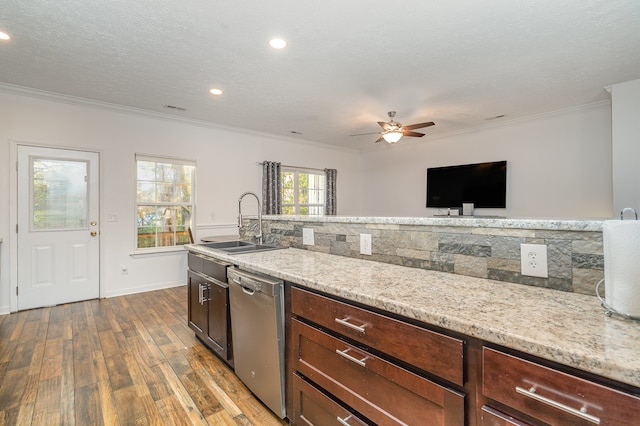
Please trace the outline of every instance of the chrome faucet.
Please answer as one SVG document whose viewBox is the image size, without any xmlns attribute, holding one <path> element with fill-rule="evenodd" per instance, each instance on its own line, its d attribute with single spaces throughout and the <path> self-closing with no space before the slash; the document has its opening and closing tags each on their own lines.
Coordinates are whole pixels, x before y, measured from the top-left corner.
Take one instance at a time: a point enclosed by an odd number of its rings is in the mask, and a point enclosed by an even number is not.
<svg viewBox="0 0 640 426">
<path fill-rule="evenodd" d="M 239 211 L 238 220 L 238 225 L 239 229 L 243 225 L 242 220 L 242 212 L 241 205 L 243 198 L 247 195 L 253 195 L 256 199 L 258 206 L 258 218 L 259 230 L 256 236 L 259 244 L 263 244 L 262 225 L 261 206 L 260 201 L 258 195 L 253 192 L 245 192 L 239 197 L 238 204 L 238 213 Z"/>
</svg>

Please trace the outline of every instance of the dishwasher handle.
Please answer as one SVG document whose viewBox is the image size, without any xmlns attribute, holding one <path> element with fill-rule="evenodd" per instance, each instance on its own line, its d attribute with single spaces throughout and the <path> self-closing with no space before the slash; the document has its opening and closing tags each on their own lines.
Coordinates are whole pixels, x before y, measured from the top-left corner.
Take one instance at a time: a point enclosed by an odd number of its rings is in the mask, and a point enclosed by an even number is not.
<svg viewBox="0 0 640 426">
<path fill-rule="evenodd" d="M 234 275 L 232 279 L 234 282 L 241 286 L 243 291 L 247 294 L 253 295 L 257 292 L 261 292 L 261 283 L 246 276 Z"/>
</svg>

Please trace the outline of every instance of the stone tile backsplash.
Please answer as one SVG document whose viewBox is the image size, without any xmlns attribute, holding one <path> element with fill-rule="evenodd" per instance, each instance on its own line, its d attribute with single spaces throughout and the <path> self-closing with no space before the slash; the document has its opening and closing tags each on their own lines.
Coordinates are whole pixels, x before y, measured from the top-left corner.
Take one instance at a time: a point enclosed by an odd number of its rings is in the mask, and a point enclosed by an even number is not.
<svg viewBox="0 0 640 426">
<path fill-rule="evenodd" d="M 263 219 L 264 243 L 285 247 L 292 247 L 337 255 L 482 278 L 592 295 L 597 282 L 604 277 L 604 261 L 601 231 L 511 228 L 475 226 L 442 226 L 406 224 L 329 222 L 289 219 Z M 548 278 L 524 276 L 520 274 L 520 247 L 522 243 L 547 244 Z M 242 239 L 252 240 L 258 228 L 256 219 L 247 219 L 240 233 Z M 372 256 L 360 255 L 360 233 L 372 234 Z M 302 245 L 302 227 L 314 229 L 315 246 Z"/>
</svg>

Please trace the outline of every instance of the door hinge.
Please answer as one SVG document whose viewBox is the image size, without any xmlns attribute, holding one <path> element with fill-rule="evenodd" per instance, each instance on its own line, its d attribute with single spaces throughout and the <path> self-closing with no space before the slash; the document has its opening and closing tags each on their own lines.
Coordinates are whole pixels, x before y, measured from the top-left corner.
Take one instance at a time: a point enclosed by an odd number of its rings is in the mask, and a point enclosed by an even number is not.
<svg viewBox="0 0 640 426">
<path fill-rule="evenodd" d="M 16 233 L 18 233 L 18 224 L 16 224 Z"/>
<path fill-rule="evenodd" d="M 17 160 L 15 164 L 16 170 L 16 171 L 20 170 L 18 168 L 18 162 Z"/>
<path fill-rule="evenodd" d="M 16 287 L 16 296 L 20 295 L 18 294 L 19 292 L 19 287 Z"/>
</svg>

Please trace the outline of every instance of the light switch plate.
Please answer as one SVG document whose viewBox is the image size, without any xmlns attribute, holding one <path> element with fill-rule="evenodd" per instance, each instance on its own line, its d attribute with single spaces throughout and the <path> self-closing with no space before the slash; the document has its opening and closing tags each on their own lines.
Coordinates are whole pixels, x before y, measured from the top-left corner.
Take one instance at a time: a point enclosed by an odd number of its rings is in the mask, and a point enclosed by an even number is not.
<svg viewBox="0 0 640 426">
<path fill-rule="evenodd" d="M 302 229 L 303 237 L 303 245 L 310 245 L 310 246 L 314 245 L 314 232 L 313 228 L 304 228 Z"/>
<path fill-rule="evenodd" d="M 366 255 L 371 255 L 372 253 L 372 238 L 371 234 L 360 234 L 360 253 Z"/>
<path fill-rule="evenodd" d="M 537 277 L 548 278 L 547 251 L 547 245 L 541 244 L 521 244 L 521 274 L 524 275 Z"/>
</svg>

